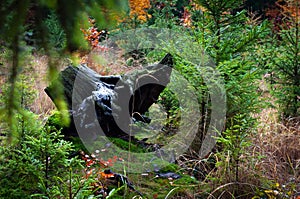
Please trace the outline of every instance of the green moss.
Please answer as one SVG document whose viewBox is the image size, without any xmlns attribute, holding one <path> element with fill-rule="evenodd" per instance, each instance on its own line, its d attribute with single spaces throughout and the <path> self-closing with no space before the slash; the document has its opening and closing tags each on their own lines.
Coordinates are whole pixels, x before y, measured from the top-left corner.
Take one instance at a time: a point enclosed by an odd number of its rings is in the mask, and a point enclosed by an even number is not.
<svg viewBox="0 0 300 199">
<path fill-rule="evenodd" d="M 62 128 L 67 126 L 66 123 L 65 123 L 63 118 L 67 117 L 65 116 L 67 115 L 63 115 L 68 113 L 64 113 L 57 111 L 55 111 L 48 119 L 45 125 L 45 126 L 49 126 L 50 127 L 55 128 L 55 130 L 61 130 Z"/>
<path fill-rule="evenodd" d="M 168 165 L 161 169 L 160 170 L 161 173 L 167 172 L 171 172 L 178 173 L 178 172 L 180 169 L 181 168 L 177 165 L 172 163 L 173 164 L 168 164 Z"/>
<path fill-rule="evenodd" d="M 176 180 L 174 180 L 174 184 L 181 185 L 185 185 L 196 184 L 200 183 L 193 177 L 188 175 L 182 175 L 182 177 Z"/>
<path fill-rule="evenodd" d="M 118 138 L 111 138 L 113 137 L 109 138 L 110 141 L 121 149 L 127 151 L 138 153 L 145 153 L 146 151 L 146 149 L 145 149 L 140 146 L 138 146 L 138 144 L 134 142 L 128 142 L 122 139 Z"/>
<path fill-rule="evenodd" d="M 136 190 L 143 194 L 143 198 L 154 198 L 163 199 L 172 191 L 168 198 L 176 197 L 177 198 L 186 198 L 196 192 L 198 187 L 197 184 L 199 182 L 187 175 L 182 175 L 183 177 L 177 180 L 171 181 L 169 179 L 161 178 L 155 178 L 155 173 L 149 173 L 149 176 L 143 176 L 139 174 L 127 174 L 128 179 L 134 186 Z M 125 190 L 121 190 L 116 193 L 112 198 L 117 198 L 121 197 L 126 199 L 130 199 L 134 197 L 134 196 L 138 196 L 138 193 L 128 188 Z M 116 188 L 115 186 L 110 188 Z"/>
</svg>

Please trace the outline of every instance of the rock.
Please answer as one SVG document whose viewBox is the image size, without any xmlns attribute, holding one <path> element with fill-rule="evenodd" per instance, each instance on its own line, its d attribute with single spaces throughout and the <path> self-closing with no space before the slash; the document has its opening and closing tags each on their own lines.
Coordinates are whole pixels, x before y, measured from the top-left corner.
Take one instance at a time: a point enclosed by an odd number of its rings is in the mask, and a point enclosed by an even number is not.
<svg viewBox="0 0 300 199">
<path fill-rule="evenodd" d="M 159 173 L 158 172 L 157 177 L 171 179 L 178 179 L 182 177 L 178 174 L 172 172 L 168 172 L 166 173 Z"/>
</svg>

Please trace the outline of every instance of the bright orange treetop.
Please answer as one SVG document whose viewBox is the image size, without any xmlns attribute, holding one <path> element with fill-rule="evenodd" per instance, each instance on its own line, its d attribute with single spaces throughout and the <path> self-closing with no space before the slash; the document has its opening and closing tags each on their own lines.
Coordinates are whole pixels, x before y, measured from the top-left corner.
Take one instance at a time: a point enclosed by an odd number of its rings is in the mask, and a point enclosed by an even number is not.
<svg viewBox="0 0 300 199">
<path fill-rule="evenodd" d="M 129 1 L 130 11 L 130 17 L 137 17 L 137 19 L 141 21 L 145 21 L 149 18 L 151 17 L 146 11 L 146 9 L 150 8 L 150 0 L 127 0 Z"/>
</svg>

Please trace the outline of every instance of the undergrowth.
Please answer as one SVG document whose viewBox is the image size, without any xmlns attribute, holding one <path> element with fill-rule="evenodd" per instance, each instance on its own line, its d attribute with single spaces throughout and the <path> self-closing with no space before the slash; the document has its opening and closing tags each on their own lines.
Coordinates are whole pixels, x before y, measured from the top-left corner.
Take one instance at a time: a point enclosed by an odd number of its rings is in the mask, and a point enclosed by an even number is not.
<svg viewBox="0 0 300 199">
<path fill-rule="evenodd" d="M 85 35 L 81 37 L 70 36 L 71 29 L 67 27 L 61 11 L 50 13 L 45 22 L 50 42 L 52 47 L 62 53 L 64 49 L 70 49 L 71 59 L 62 57 L 46 48 L 46 41 L 42 41 L 43 47 L 38 51 L 33 47 L 25 44 L 18 32 L 23 30 L 22 21 L 15 21 L 21 26 L 11 30 L 15 38 L 8 37 L 11 44 L 1 40 L 0 63 L 1 68 L 0 79 L 0 119 L 7 121 L 0 124 L 0 197 L 5 198 L 171 198 L 217 198 L 286 199 L 299 197 L 300 187 L 300 171 L 299 64 L 299 14 L 296 1 L 288 0 L 282 5 L 277 3 L 280 8 L 281 28 L 255 17 L 253 13 L 238 10 L 243 6 L 243 1 L 201 0 L 189 4 L 179 0 L 165 1 L 144 2 L 146 7 L 120 23 L 117 30 L 113 34 L 131 29 L 148 28 L 166 28 L 180 33 L 173 43 L 162 39 L 163 49 L 136 49 L 128 53 L 125 49 L 109 40 L 109 33 L 101 30 L 93 21 L 81 30 Z M 184 111 L 172 90 L 165 89 L 157 102 L 147 114 L 154 117 L 150 131 L 146 131 L 142 123 L 131 126 L 141 129 L 136 139 L 105 138 L 101 137 L 95 140 L 94 148 L 85 148 L 78 137 L 66 140 L 62 134 L 64 126 L 51 101 L 44 93 L 44 88 L 48 83 L 45 77 L 54 78 L 57 68 L 79 62 L 86 64 L 101 75 L 121 74 L 143 68 L 145 64 L 156 61 L 166 52 L 172 52 L 175 61 L 174 69 L 181 73 L 197 93 L 196 97 L 201 109 L 198 134 L 199 139 L 194 142 L 186 153 L 171 161 L 164 159 L 163 151 L 157 150 L 173 137 L 180 127 L 180 122 Z M 215 64 L 211 68 L 217 69 L 224 81 L 224 100 L 226 92 L 226 123 L 215 138 L 217 143 L 214 149 L 202 158 L 196 151 L 200 146 L 210 124 L 212 108 L 211 93 L 201 70 L 184 58 L 198 57 L 200 51 L 206 52 Z M 84 43 L 84 36 L 90 45 L 90 49 L 74 49 L 77 43 Z M 9 15 L 4 25 L 19 17 Z M 152 160 L 146 159 L 149 152 L 157 153 Z M 263 90 L 259 86 L 263 75 L 268 81 L 263 81 Z M 137 46 L 143 46 L 143 37 Z M 139 1 L 130 1 L 131 6 Z M 128 47 L 132 43 L 126 43 L 122 45 Z M 159 114 L 163 108 L 166 114 Z M 0 31 L 8 36 L 7 31 Z M 40 19 L 38 24 L 43 27 Z"/>
</svg>

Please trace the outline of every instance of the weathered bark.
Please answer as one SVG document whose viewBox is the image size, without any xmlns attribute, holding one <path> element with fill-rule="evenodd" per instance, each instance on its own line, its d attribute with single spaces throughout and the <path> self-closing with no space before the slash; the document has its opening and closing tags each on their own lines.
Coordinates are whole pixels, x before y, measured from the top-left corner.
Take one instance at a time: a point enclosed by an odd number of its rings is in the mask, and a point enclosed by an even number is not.
<svg viewBox="0 0 300 199">
<path fill-rule="evenodd" d="M 167 54 L 160 63 L 155 65 L 146 67 L 142 70 L 122 76 L 101 76 L 86 66 L 82 65 L 76 67 L 70 66 L 60 73 L 61 84 L 63 87 L 63 93 L 69 109 L 72 121 L 70 127 L 62 131 L 68 136 L 76 136 L 77 133 L 84 132 L 83 134 L 104 135 L 118 137 L 127 137 L 132 135 L 130 128 L 130 124 L 136 120 L 140 120 L 144 122 L 149 122 L 150 120 L 143 116 L 148 110 L 151 105 L 156 102 L 160 94 L 169 82 L 173 63 L 171 54 Z M 55 85 L 57 85 L 54 81 L 50 86 L 45 89 L 46 92 L 55 104 L 57 96 Z M 101 128 L 99 133 L 99 124 Z M 81 134 L 79 136 L 85 136 Z M 86 135 L 90 137 L 91 135 Z"/>
</svg>

